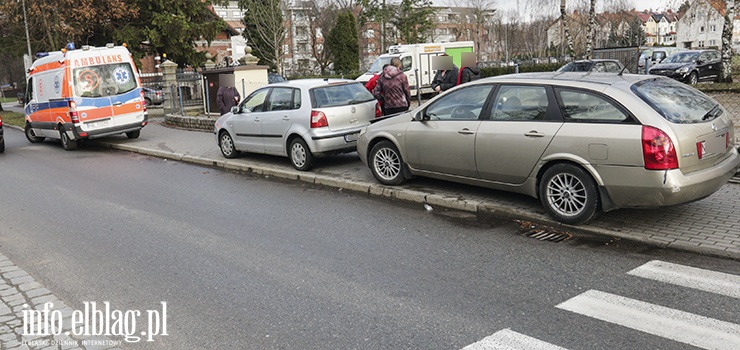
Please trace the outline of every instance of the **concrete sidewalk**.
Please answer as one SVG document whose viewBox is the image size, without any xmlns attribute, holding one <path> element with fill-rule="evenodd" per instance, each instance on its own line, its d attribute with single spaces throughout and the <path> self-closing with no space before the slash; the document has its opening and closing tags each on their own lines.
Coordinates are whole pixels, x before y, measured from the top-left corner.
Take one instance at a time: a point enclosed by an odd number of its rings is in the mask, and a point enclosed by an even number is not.
<svg viewBox="0 0 740 350">
<path fill-rule="evenodd" d="M 237 159 L 226 160 L 220 153 L 213 133 L 168 128 L 162 125 L 160 120 L 154 119 L 150 125 L 143 129 L 139 139 L 129 141 L 125 136 L 106 138 L 95 142 L 115 149 L 129 151 L 152 156 L 266 176 L 299 181 L 404 201 L 430 205 L 436 210 L 456 210 L 470 216 L 476 215 L 530 221 L 542 226 L 548 226 L 558 231 L 573 232 L 585 232 L 641 242 L 654 246 L 678 249 L 740 260 L 740 216 L 736 211 L 740 206 L 740 185 L 731 183 L 724 186 L 715 194 L 701 201 L 678 206 L 656 209 L 625 209 L 604 213 L 588 224 L 575 227 L 561 224 L 547 216 L 538 200 L 521 195 L 427 179 L 417 178 L 399 187 L 382 186 L 373 178 L 369 169 L 362 164 L 354 153 L 335 157 L 320 159 L 312 172 L 301 172 L 294 170 L 286 158 L 247 154 Z"/>
</svg>

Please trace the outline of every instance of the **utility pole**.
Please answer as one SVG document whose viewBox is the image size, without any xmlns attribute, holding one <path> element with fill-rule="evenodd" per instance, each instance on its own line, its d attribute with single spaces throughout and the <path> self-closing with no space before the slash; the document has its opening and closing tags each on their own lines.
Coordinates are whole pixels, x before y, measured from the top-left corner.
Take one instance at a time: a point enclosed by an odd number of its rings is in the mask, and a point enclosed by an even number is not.
<svg viewBox="0 0 740 350">
<path fill-rule="evenodd" d="M 28 27 L 28 23 L 26 11 L 25 0 L 22 0 L 23 15 L 24 17 L 25 31 L 27 44 L 28 58 L 24 60 L 25 69 L 27 70 L 30 67 L 32 59 L 32 52 L 31 48 L 29 32 Z"/>
</svg>

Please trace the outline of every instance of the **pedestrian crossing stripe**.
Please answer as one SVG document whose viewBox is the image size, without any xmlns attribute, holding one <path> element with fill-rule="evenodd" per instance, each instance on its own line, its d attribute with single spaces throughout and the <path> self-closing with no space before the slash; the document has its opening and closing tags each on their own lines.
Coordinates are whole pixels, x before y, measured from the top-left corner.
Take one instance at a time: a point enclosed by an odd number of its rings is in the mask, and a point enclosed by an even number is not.
<svg viewBox="0 0 740 350">
<path fill-rule="evenodd" d="M 625 297 L 595 290 L 589 290 L 556 306 L 558 308 L 651 334 L 706 349 L 729 350 L 737 350 L 740 343 L 740 325 L 722 321 Z"/>
<path fill-rule="evenodd" d="M 736 298 L 740 298 L 740 276 L 671 263 L 662 261 L 654 260 L 630 271 L 627 274 L 666 283 L 695 289 Z"/>
<path fill-rule="evenodd" d="M 566 349 L 511 330 L 507 328 L 499 331 L 485 338 L 478 342 L 469 345 L 461 350 L 566 350 Z"/>
</svg>

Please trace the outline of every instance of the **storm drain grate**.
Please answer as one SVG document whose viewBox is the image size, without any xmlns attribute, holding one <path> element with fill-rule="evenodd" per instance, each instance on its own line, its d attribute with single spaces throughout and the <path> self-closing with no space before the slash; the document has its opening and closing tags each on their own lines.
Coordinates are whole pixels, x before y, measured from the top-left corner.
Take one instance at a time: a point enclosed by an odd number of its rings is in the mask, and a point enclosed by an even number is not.
<svg viewBox="0 0 740 350">
<path fill-rule="evenodd" d="M 568 233 L 565 233 L 548 230 L 537 229 L 533 229 L 523 233 L 524 236 L 536 239 L 541 241 L 560 242 L 568 239 L 572 237 L 572 235 Z"/>
</svg>

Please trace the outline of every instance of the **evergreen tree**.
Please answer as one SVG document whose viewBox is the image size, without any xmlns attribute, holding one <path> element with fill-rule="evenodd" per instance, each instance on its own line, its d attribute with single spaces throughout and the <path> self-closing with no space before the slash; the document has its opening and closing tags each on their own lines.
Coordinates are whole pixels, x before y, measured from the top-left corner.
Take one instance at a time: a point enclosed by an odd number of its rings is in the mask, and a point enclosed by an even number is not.
<svg viewBox="0 0 740 350">
<path fill-rule="evenodd" d="M 389 21 L 398 29 L 401 40 L 407 44 L 422 43 L 426 41 L 426 36 L 433 30 L 434 26 L 431 17 L 434 13 L 431 0 L 402 0 L 395 12 L 395 16 Z"/>
<path fill-rule="evenodd" d="M 327 44 L 333 56 L 334 68 L 335 72 L 345 74 L 356 73 L 359 69 L 359 47 L 358 32 L 355 18 L 351 11 L 346 10 L 339 13 L 335 26 L 331 30 L 327 38 Z"/>
</svg>

